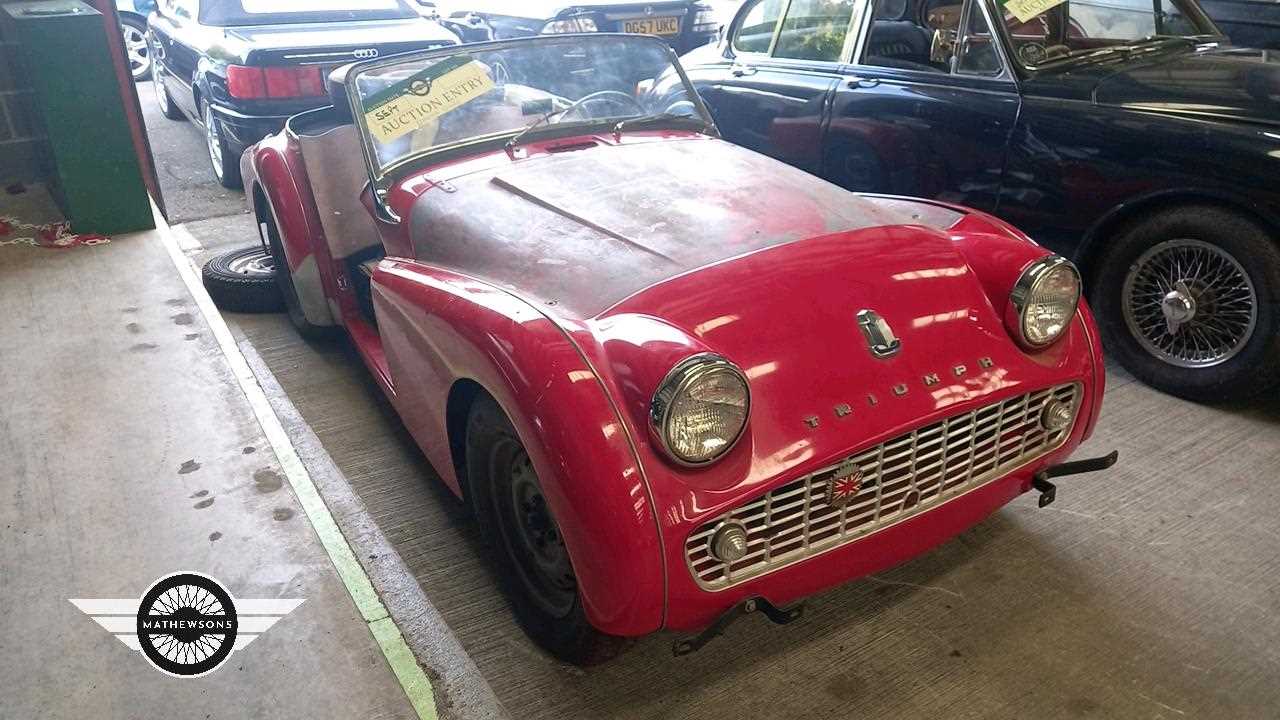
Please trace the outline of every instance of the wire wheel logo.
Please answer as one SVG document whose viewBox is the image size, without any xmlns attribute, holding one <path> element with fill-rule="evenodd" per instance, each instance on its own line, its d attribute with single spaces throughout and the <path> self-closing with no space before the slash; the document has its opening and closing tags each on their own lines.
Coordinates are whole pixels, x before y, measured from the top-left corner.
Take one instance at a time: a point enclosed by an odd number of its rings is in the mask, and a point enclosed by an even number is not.
<svg viewBox="0 0 1280 720">
<path fill-rule="evenodd" d="M 231 595 L 216 581 L 205 575 L 194 573 L 177 573 L 160 579 L 143 595 L 137 613 L 137 638 L 143 654 L 154 667 L 170 675 L 192 677 L 208 674 L 218 668 L 230 655 L 235 643 L 238 627 L 238 619 Z"/>
</svg>

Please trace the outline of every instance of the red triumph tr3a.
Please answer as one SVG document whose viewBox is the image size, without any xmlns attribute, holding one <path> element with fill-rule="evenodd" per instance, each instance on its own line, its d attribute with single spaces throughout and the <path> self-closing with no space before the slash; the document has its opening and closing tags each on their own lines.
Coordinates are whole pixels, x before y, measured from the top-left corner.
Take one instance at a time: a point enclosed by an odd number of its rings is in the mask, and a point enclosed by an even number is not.
<svg viewBox="0 0 1280 720">
<path fill-rule="evenodd" d="M 778 623 L 794 620 L 803 597 L 910 559 L 956 535 L 1031 488 L 1052 501 L 1054 476 L 1104 469 L 1115 456 L 1065 463 L 1065 458 L 1095 429 L 1105 376 L 1098 334 L 1073 266 L 992 216 L 935 202 L 859 195 L 721 139 L 669 47 L 648 36 L 589 35 L 520 39 L 407 54 L 341 67 L 329 77 L 334 106 L 298 115 L 242 157 L 243 177 L 265 242 L 273 253 L 290 316 L 306 335 L 341 326 L 444 482 L 470 504 L 494 548 L 515 611 L 528 634 L 557 657 L 580 664 L 603 660 L 625 639 L 664 629 L 679 632 L 677 655 L 697 649 L 734 618 L 757 609 Z"/>
</svg>

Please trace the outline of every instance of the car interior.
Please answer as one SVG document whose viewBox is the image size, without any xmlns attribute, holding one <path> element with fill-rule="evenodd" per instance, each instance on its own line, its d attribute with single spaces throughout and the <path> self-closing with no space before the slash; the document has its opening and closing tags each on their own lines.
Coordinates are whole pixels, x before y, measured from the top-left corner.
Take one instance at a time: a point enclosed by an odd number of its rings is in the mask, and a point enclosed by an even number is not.
<svg viewBox="0 0 1280 720">
<path fill-rule="evenodd" d="M 994 75 L 1001 71 L 1001 63 L 992 41 L 991 32 L 979 7 L 974 3 L 963 4 L 948 0 L 876 0 L 862 64 L 943 73 L 960 72 L 977 75 Z M 960 32 L 963 24 L 966 32 Z"/>
</svg>

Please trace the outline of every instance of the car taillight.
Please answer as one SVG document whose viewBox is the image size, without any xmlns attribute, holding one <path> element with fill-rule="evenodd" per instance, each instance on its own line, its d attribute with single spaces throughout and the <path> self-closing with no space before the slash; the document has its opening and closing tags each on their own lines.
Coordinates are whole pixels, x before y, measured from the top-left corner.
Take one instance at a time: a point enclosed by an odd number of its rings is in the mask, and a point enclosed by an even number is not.
<svg viewBox="0 0 1280 720">
<path fill-rule="evenodd" d="M 232 97 L 243 99 L 279 99 L 323 96 L 325 92 L 323 73 L 319 66 L 287 66 L 262 68 L 236 65 L 230 65 L 227 69 L 227 79 L 228 91 Z"/>
</svg>

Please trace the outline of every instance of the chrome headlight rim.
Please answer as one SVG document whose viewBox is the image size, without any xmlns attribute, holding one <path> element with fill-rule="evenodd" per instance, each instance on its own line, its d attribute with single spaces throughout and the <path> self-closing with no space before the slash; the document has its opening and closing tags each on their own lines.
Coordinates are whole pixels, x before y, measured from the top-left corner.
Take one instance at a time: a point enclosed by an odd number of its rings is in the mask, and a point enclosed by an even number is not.
<svg viewBox="0 0 1280 720">
<path fill-rule="evenodd" d="M 678 465 L 691 468 L 705 467 L 722 459 L 734 448 L 744 435 L 750 417 L 751 403 L 750 385 L 745 374 L 739 367 L 722 356 L 710 351 L 692 355 L 675 364 L 659 384 L 650 405 L 650 429 L 667 457 Z M 744 390 L 744 419 L 736 434 L 715 456 L 702 460 L 688 460 L 675 451 L 668 437 L 667 426 L 674 400 L 687 390 L 694 383 L 710 373 L 730 371 L 741 380 Z"/>
<path fill-rule="evenodd" d="M 1040 343 L 1032 341 L 1028 336 L 1026 330 L 1026 316 L 1027 302 L 1039 284 L 1053 272 L 1065 269 L 1074 276 L 1076 290 L 1071 317 L 1077 313 L 1082 295 L 1082 279 L 1078 269 L 1070 260 L 1060 255 L 1053 254 L 1035 260 L 1022 271 L 1010 294 L 1007 321 L 1011 332 L 1020 346 L 1029 351 L 1042 350 L 1053 345 L 1065 335 L 1070 323 L 1064 323 L 1062 330 L 1052 337 Z"/>
</svg>

